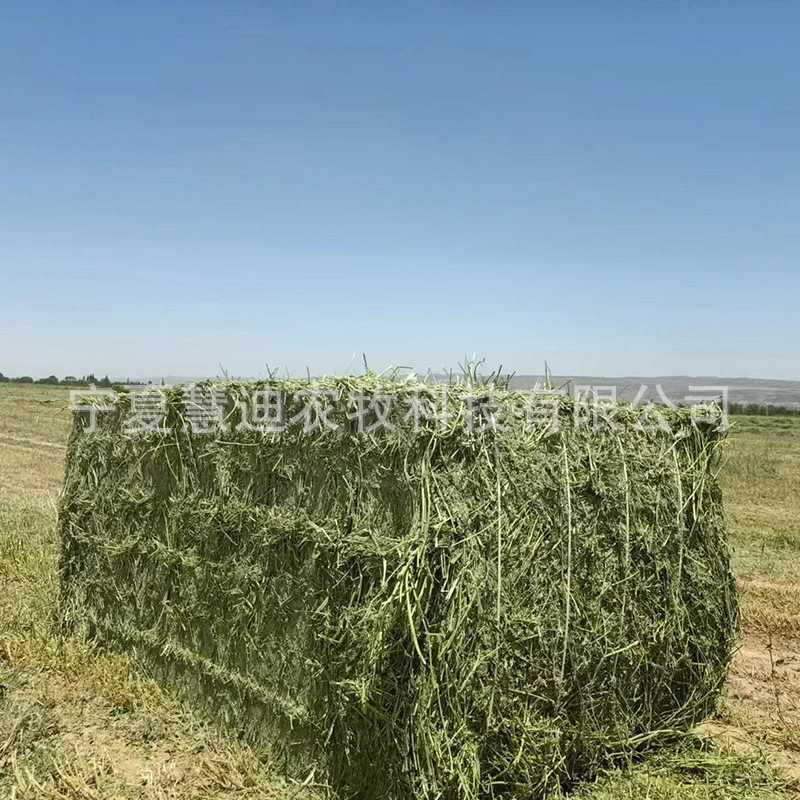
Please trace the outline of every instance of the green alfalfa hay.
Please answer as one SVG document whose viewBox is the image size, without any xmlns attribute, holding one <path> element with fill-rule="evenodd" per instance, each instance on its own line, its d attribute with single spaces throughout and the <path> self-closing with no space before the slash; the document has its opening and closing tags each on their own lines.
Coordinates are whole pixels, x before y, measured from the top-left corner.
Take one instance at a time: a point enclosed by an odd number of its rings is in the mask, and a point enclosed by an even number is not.
<svg viewBox="0 0 800 800">
<path fill-rule="evenodd" d="M 422 419 L 419 433 L 402 423 L 394 430 L 362 434 L 342 412 L 330 415 L 341 427 L 306 435 L 295 430 L 276 436 L 235 429 L 236 409 L 228 433 L 124 436 L 117 417 L 106 416 L 98 433 L 84 436 L 78 419 L 69 447 L 67 477 L 61 512 L 63 618 L 108 644 L 131 651 L 158 677 L 248 736 L 272 744 L 290 774 L 303 778 L 312 770 L 343 795 L 364 798 L 538 798 L 593 772 L 617 756 L 689 728 L 711 711 L 726 674 L 738 618 L 715 476 L 720 435 L 711 425 L 692 425 L 690 409 L 661 410 L 673 432 L 634 430 L 642 410 L 623 406 L 614 418 L 618 429 L 573 428 L 573 400 L 561 397 L 562 424 L 555 435 L 509 412 L 524 407 L 522 394 L 505 395 L 507 433 L 469 432 L 456 416 L 448 424 Z M 443 388 L 366 376 L 316 381 L 316 389 L 396 394 L 417 390 L 425 397 L 439 399 Z M 492 396 L 492 387 L 465 382 L 448 388 L 453 411 L 463 411 L 472 396 Z M 311 385 L 301 381 L 271 381 L 272 388 L 296 398 Z M 183 426 L 180 393 L 170 389 L 169 424 Z M 230 396 L 264 385 L 230 383 L 224 385 Z"/>
</svg>

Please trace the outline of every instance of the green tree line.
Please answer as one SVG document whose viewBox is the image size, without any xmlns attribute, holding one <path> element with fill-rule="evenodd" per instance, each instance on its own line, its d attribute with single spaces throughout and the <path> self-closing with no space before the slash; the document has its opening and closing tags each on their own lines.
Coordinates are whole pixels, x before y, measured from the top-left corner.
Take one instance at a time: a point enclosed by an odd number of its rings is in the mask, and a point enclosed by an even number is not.
<svg viewBox="0 0 800 800">
<path fill-rule="evenodd" d="M 94 374 L 90 374 L 79 377 L 69 375 L 61 379 L 54 375 L 42 378 L 36 379 L 30 376 L 11 377 L 6 376 L 0 371 L 0 383 L 12 383 L 33 384 L 54 385 L 75 386 L 82 387 L 92 385 L 99 387 L 108 388 L 112 386 L 112 382 L 107 375 L 98 379 Z"/>
<path fill-rule="evenodd" d="M 731 402 L 728 409 L 730 414 L 737 415 L 781 416 L 788 416 L 800 415 L 800 407 L 793 407 L 776 404 L 744 403 Z"/>
</svg>

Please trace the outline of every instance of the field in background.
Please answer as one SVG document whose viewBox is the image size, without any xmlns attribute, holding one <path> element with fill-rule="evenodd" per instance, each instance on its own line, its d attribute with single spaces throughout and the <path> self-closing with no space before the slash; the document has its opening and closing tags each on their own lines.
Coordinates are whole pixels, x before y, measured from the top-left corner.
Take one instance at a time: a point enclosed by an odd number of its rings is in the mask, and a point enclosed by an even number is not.
<svg viewBox="0 0 800 800">
<path fill-rule="evenodd" d="M 268 752 L 255 752 L 231 734 L 212 729 L 151 682 L 135 674 L 126 658 L 96 652 L 89 643 L 60 639 L 55 628 L 58 546 L 55 523 L 69 420 L 67 389 L 60 387 L 0 384 L 0 798 L 67 800 L 201 798 L 305 798 L 325 796 L 310 774 L 302 785 L 285 782 Z M 608 774 L 576 793 L 583 800 L 772 799 L 800 796 L 800 418 L 735 418 L 723 479 L 743 615 L 744 634 L 718 717 L 703 725 L 692 739 Z"/>
</svg>

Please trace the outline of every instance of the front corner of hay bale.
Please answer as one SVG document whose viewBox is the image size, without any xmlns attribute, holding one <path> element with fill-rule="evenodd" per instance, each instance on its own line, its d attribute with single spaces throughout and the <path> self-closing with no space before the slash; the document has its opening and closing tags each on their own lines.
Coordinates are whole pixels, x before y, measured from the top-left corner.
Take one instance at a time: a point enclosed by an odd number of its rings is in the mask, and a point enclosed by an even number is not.
<svg viewBox="0 0 800 800">
<path fill-rule="evenodd" d="M 126 436 L 119 415 L 83 436 L 79 419 L 69 445 L 67 477 L 61 511 L 63 612 L 69 623 L 87 629 L 103 644 L 131 651 L 149 672 L 222 720 L 281 753 L 287 772 L 304 777 L 312 767 L 342 795 L 366 798 L 542 798 L 551 790 L 591 775 L 609 760 L 665 733 L 687 731 L 713 710 L 728 669 L 738 618 L 717 479 L 719 433 L 693 425 L 687 409 L 666 412 L 673 432 L 636 429 L 637 413 L 622 408 L 615 429 L 575 428 L 570 421 L 549 435 L 523 425 L 524 414 L 511 415 L 505 434 L 489 435 L 429 420 L 365 434 L 341 411 L 335 429 L 264 434 L 231 426 L 212 436 L 183 431 L 179 395 L 171 393 L 167 417 L 175 432 Z M 273 382 L 290 404 L 309 387 L 302 381 Z M 372 378 L 372 391 L 405 392 L 410 386 Z M 326 386 L 342 394 L 354 379 L 328 379 Z M 428 385 L 415 389 L 433 398 L 440 389 Z M 522 406 L 525 398 L 510 392 L 506 402 Z"/>
</svg>

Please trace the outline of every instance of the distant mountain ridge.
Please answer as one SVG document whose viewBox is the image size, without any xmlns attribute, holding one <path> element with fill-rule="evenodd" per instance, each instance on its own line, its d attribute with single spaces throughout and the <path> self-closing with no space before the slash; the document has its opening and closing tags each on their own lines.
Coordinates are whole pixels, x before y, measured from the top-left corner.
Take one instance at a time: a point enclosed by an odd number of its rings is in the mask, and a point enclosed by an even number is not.
<svg viewBox="0 0 800 800">
<path fill-rule="evenodd" d="M 644 385 L 647 389 L 642 397 L 663 402 L 656 387 L 661 386 L 663 394 L 674 403 L 685 403 L 685 397 L 705 393 L 697 390 L 693 391 L 689 387 L 728 387 L 729 402 L 766 404 L 800 408 L 800 381 L 769 379 L 735 378 L 714 376 L 625 376 L 617 377 L 550 375 L 550 381 L 553 386 L 560 387 L 569 384 L 573 387 L 577 385 L 589 385 L 595 387 L 616 387 L 619 399 L 632 400 Z M 529 389 L 544 382 L 544 375 L 518 374 L 511 379 L 512 388 L 520 390 Z M 172 385 L 179 385 L 208 379 L 198 376 L 164 376 L 164 383 Z M 162 381 L 161 376 L 142 380 L 158 384 Z M 436 380 L 447 380 L 446 375 L 433 375 Z M 206 376 L 218 380 L 220 376 Z M 709 389 L 708 394 L 715 393 Z"/>
<path fill-rule="evenodd" d="M 619 399 L 632 400 L 644 385 L 648 388 L 642 396 L 656 401 L 661 400 L 657 387 L 661 387 L 663 394 L 674 403 L 684 403 L 686 397 L 692 395 L 719 394 L 721 390 L 701 390 L 696 387 L 728 387 L 728 402 L 766 404 L 800 408 L 800 381 L 741 378 L 710 376 L 631 376 L 614 377 L 550 375 L 550 381 L 553 386 L 573 385 L 588 385 L 596 387 L 616 387 Z M 515 375 L 510 383 L 514 389 L 528 389 L 543 381 L 544 377 L 540 375 Z"/>
</svg>

